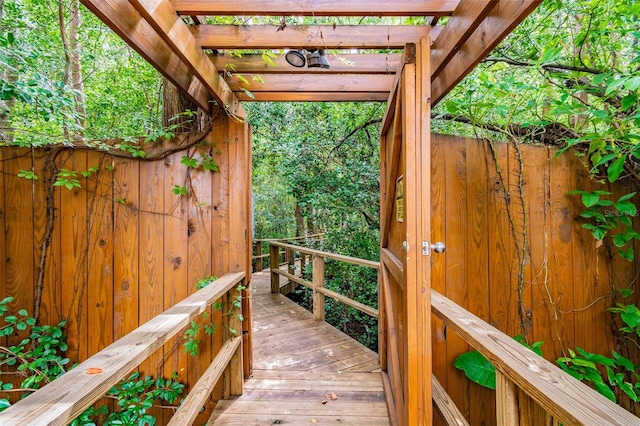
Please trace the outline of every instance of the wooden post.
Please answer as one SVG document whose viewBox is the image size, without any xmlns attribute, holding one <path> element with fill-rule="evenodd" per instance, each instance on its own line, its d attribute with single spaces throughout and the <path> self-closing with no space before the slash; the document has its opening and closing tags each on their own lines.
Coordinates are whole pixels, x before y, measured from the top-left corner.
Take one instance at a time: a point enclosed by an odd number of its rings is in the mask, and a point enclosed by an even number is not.
<svg viewBox="0 0 640 426">
<path fill-rule="evenodd" d="M 285 254 L 285 261 L 287 264 L 287 270 L 290 274 L 294 274 L 295 271 L 294 254 L 293 250 L 290 249 L 286 249 Z"/>
<path fill-rule="evenodd" d="M 228 292 L 228 300 L 229 306 L 224 308 L 229 314 L 229 340 L 242 335 L 242 321 L 240 321 L 239 316 L 242 312 L 241 307 L 242 305 L 241 292 L 235 288 Z M 235 396 L 242 395 L 244 378 L 243 369 L 243 353 L 241 344 L 236 350 L 229 363 L 230 369 L 230 395 Z M 243 285 L 247 284 L 243 280 Z"/>
<path fill-rule="evenodd" d="M 270 273 L 271 279 L 271 293 L 279 293 L 280 289 L 280 279 L 278 273 L 273 272 L 279 270 L 279 262 L 280 252 L 279 247 L 272 244 L 270 247 L 270 265 L 271 275 Z"/>
<path fill-rule="evenodd" d="M 263 270 L 262 246 L 262 241 L 258 241 L 256 244 L 256 257 L 257 255 L 256 262 L 256 268 L 255 273 Z"/>
<path fill-rule="evenodd" d="M 324 271 L 324 258 L 313 254 L 312 260 L 313 272 L 312 270 L 313 278 L 313 307 L 314 319 L 317 321 L 324 321 L 325 317 L 325 296 L 322 294 L 316 291 L 317 288 L 324 287 L 324 280 L 325 276 Z"/>
<path fill-rule="evenodd" d="M 519 417 L 518 396 L 516 385 L 507 377 L 496 369 L 496 404 L 497 424 L 498 426 L 519 425 L 520 423 Z"/>
</svg>

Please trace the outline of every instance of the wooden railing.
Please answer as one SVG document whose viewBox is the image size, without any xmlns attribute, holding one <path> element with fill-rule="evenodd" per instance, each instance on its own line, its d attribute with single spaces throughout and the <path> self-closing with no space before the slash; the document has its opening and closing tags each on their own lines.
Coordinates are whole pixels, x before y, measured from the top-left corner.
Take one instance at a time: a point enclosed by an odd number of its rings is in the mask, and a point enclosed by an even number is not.
<svg viewBox="0 0 640 426">
<path fill-rule="evenodd" d="M 253 240 L 253 253 L 252 260 L 254 265 L 253 268 L 253 272 L 257 272 L 265 269 L 264 260 L 265 258 L 270 259 L 269 244 L 273 242 L 277 242 L 288 243 L 295 242 L 299 244 L 303 244 L 308 247 L 310 245 L 315 245 L 322 240 L 325 234 L 323 233 L 318 233 L 318 234 L 296 237 L 276 239 L 257 239 Z M 286 261 L 288 254 L 285 249 L 282 249 L 280 253 L 279 262 L 280 265 Z M 306 259 L 302 259 L 303 265 Z M 270 267 L 270 260 L 268 267 Z"/>
<path fill-rule="evenodd" d="M 496 408 L 498 425 L 536 424 L 540 420 L 547 425 L 575 425 L 623 425 L 640 424 L 640 419 L 564 372 L 560 368 L 536 354 L 527 348 L 432 289 L 431 295 L 432 313 L 439 318 L 452 330 L 456 332 L 470 345 L 479 351 L 497 368 L 497 383 Z M 280 292 L 280 276 L 286 277 L 289 281 L 303 285 L 313 290 L 313 311 L 315 320 L 324 320 L 324 297 L 328 296 L 370 315 L 377 317 L 379 311 L 324 288 L 324 259 L 332 259 L 379 270 L 379 263 L 278 242 L 271 242 L 270 254 L 272 258 L 271 279 L 271 292 Z M 435 376 L 431 379 L 434 407 L 448 425 L 460 426 L 469 424 Z M 286 263 L 287 270 L 282 269 L 279 260 L 280 253 L 283 249 L 288 253 L 300 252 L 300 259 L 307 255 L 311 256 L 313 264 L 311 281 L 295 275 L 290 263 Z M 402 265 L 391 270 L 399 275 L 395 278 L 402 280 Z M 293 256 L 284 256 L 291 260 Z"/>
<path fill-rule="evenodd" d="M 173 306 L 126 335 L 39 390 L 0 413 L 0 425 L 66 425 L 99 399 L 113 386 L 180 331 L 189 325 L 190 321 L 221 297 L 228 297 L 229 305 L 233 306 L 232 299 L 240 294 L 237 287 L 246 276 L 244 272 L 227 274 Z M 176 426 L 191 424 L 208 398 L 215 384 L 226 370 L 230 376 L 228 395 L 241 395 L 243 390 L 242 337 L 229 335 L 227 340 L 209 367 L 194 386 L 169 423 Z M 223 317 L 230 329 L 242 330 L 237 314 Z M 91 374 L 96 368 L 100 369 L 98 374 Z"/>
<path fill-rule="evenodd" d="M 271 293 L 280 293 L 280 276 L 286 277 L 290 282 L 302 285 L 313 290 L 313 313 L 316 320 L 323 321 L 325 317 L 325 297 L 330 297 L 344 304 L 373 317 L 378 317 L 378 310 L 349 298 L 326 288 L 325 287 L 324 263 L 327 258 L 351 264 L 372 268 L 378 270 L 379 262 L 371 261 L 327 252 L 308 248 L 286 243 L 271 241 L 270 246 L 271 270 Z M 305 258 L 311 255 L 312 269 L 312 280 L 310 281 L 295 275 L 295 253 L 299 253 L 300 269 L 304 270 Z M 280 269 L 281 265 L 279 261 L 280 252 L 283 248 L 286 252 L 285 261 L 287 271 Z"/>
<path fill-rule="evenodd" d="M 498 425 L 533 425 L 538 405 L 546 414 L 544 424 L 583 425 L 640 425 L 640 419 L 572 377 L 550 362 L 541 357 L 482 320 L 432 289 L 431 296 L 432 312 L 467 342 L 486 357 L 496 368 L 496 408 Z"/>
</svg>

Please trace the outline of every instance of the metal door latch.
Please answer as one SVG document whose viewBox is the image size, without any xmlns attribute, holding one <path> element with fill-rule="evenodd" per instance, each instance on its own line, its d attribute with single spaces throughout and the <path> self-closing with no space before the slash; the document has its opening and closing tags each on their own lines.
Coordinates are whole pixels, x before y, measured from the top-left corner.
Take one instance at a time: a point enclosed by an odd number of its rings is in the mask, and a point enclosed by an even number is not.
<svg viewBox="0 0 640 426">
<path fill-rule="evenodd" d="M 423 256 L 430 256 L 432 249 L 435 253 L 440 254 L 442 254 L 445 250 L 446 248 L 444 243 L 442 242 L 437 242 L 434 244 L 432 244 L 428 241 L 423 241 L 422 244 L 422 252 Z"/>
</svg>

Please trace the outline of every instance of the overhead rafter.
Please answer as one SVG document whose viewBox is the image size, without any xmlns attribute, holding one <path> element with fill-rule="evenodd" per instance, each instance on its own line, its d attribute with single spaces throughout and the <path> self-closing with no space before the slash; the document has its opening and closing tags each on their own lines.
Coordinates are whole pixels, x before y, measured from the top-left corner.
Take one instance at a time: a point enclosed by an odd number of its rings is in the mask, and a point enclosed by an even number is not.
<svg viewBox="0 0 640 426">
<path fill-rule="evenodd" d="M 525 18 L 540 4 L 543 0 L 529 0 L 507 1 L 498 1 L 498 3 L 474 31 L 460 47 L 437 75 L 432 75 L 432 105 L 436 104 L 457 84 L 484 58 Z"/>
<path fill-rule="evenodd" d="M 409 16 L 443 16 L 450 15 L 456 8 L 460 0 L 390 0 L 382 1 L 360 0 L 262 0 L 170 0 L 178 13 L 182 15 L 216 15 L 220 16 L 239 15 L 249 16 L 253 15 L 270 16 Z"/>
<path fill-rule="evenodd" d="M 159 36 L 153 28 L 127 0 L 81 0 L 82 3 L 105 23 L 136 51 L 174 84 L 186 94 L 201 108 L 205 111 L 210 111 L 211 107 L 209 103 L 210 96 L 206 89 L 176 53 L 172 51 L 163 38 Z"/>
<path fill-rule="evenodd" d="M 193 33 L 199 45 L 206 49 L 280 49 L 284 47 L 293 48 L 354 49 L 402 49 L 407 42 L 417 42 L 423 37 L 430 36 L 435 41 L 442 27 L 420 26 L 386 26 L 382 25 L 370 26 L 355 25 L 343 26 L 320 25 L 312 26 L 287 26 L 283 28 L 273 25 L 199 25 L 192 28 Z"/>
<path fill-rule="evenodd" d="M 302 74 L 292 75 L 285 75 L 271 74 L 269 75 L 244 75 L 240 78 L 236 76 L 229 78 L 229 86 L 235 91 L 246 89 L 252 93 L 268 91 L 283 92 L 296 92 L 300 91 L 313 92 L 389 92 L 394 79 L 394 75 L 326 75 L 319 74 L 307 75 Z"/>
<path fill-rule="evenodd" d="M 436 104 L 465 76 L 520 22 L 543 0 L 401 0 L 387 1 L 351 0 L 80 0 L 85 4 L 143 56 L 201 107 L 208 109 L 212 99 L 230 114 L 243 115 L 239 100 L 384 100 L 389 96 L 388 76 L 397 70 L 400 56 L 392 52 L 425 38 L 432 41 L 431 60 L 432 104 Z M 281 25 L 262 25 L 253 16 L 370 17 L 425 17 L 426 25 L 292 25 L 284 18 Z M 286 63 L 282 54 L 287 49 L 324 49 L 332 69 L 312 68 L 295 68 Z M 243 25 L 211 25 L 211 16 L 247 16 Z M 268 50 L 276 54 L 270 65 L 259 53 L 240 57 L 224 54 L 229 50 L 253 51 Z M 265 84 L 259 84 L 251 79 L 252 74 L 261 74 Z M 237 73 L 250 77 L 249 84 L 242 85 Z M 388 53 L 369 53 L 373 50 Z"/>
<path fill-rule="evenodd" d="M 278 55 L 272 59 L 273 65 L 263 59 L 262 55 L 256 54 L 249 54 L 240 56 L 221 54 L 211 54 L 210 57 L 217 69 L 241 74 L 250 73 L 269 74 L 273 73 L 288 74 L 312 74 L 316 73 L 323 74 L 395 74 L 402 54 L 337 54 L 327 53 L 327 57 L 331 65 L 331 69 L 313 68 L 294 68 L 286 62 L 283 55 Z"/>
<path fill-rule="evenodd" d="M 209 101 L 212 97 L 217 104 L 231 115 L 244 116 L 242 107 L 204 52 L 195 42 L 191 33 L 186 25 L 178 16 L 168 0 L 81 0 L 84 5 L 100 18 L 171 81 L 182 90 L 203 110 L 210 114 L 212 107 Z"/>
</svg>

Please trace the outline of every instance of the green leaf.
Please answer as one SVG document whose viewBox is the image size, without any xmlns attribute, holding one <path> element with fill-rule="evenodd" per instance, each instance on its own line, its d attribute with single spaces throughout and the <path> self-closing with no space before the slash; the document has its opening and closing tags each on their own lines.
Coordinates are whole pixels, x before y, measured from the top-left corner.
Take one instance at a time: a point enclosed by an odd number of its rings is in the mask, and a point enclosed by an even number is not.
<svg viewBox="0 0 640 426">
<path fill-rule="evenodd" d="M 477 351 L 471 351 L 460 355 L 455 361 L 453 365 L 457 368 L 464 371 L 465 375 L 472 381 L 484 387 L 495 390 L 496 388 L 496 376 L 495 367 L 482 355 Z"/>
<path fill-rule="evenodd" d="M 620 176 L 624 168 L 625 163 L 627 159 L 627 155 L 623 155 L 615 161 L 610 165 L 609 165 L 607 170 L 609 182 L 615 182 Z"/>
<path fill-rule="evenodd" d="M 599 195 L 591 192 L 592 193 L 583 193 L 581 198 L 583 203 L 587 208 L 591 207 L 596 204 L 599 200 Z"/>
</svg>

